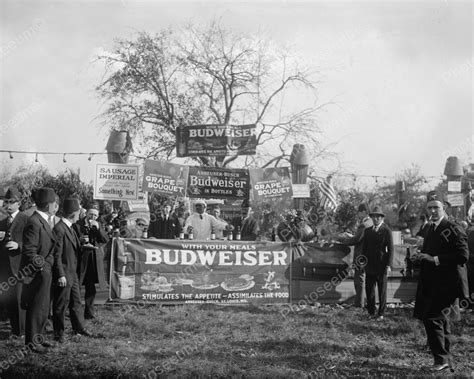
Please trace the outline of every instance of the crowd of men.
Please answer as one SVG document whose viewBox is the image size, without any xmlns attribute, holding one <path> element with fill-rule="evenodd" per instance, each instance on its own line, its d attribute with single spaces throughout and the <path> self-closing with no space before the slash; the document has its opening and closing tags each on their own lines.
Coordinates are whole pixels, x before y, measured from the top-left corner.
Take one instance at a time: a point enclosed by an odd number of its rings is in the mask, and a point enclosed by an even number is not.
<svg viewBox="0 0 474 379">
<path fill-rule="evenodd" d="M 41 188 L 33 194 L 36 210 L 29 214 L 18 211 L 21 197 L 17 188 L 13 186 L 7 190 L 3 202 L 7 217 L 0 221 L 0 301 L 9 316 L 13 336 L 19 337 L 25 334 L 25 344 L 34 343 L 34 351 L 41 351 L 53 345 L 45 338 L 45 326 L 52 311 L 54 339 L 61 344 L 65 339 L 65 315 L 68 308 L 73 332 L 86 336 L 92 335 L 85 327 L 85 319 L 95 318 L 94 306 L 97 283 L 102 290 L 106 288 L 103 247 L 114 233 L 126 237 L 168 239 L 184 238 L 197 240 L 228 239 L 255 241 L 259 233 L 258 224 L 247 201 L 243 202 L 240 214 L 229 222 L 222 219 L 219 205 L 214 205 L 208 214 L 206 201 L 195 200 L 193 213 L 186 218 L 174 212 L 171 203 L 164 203 L 158 211 L 154 210 L 149 224 L 144 218 L 137 218 L 134 225 L 122 224 L 113 209 L 106 209 L 101 217 L 96 203 L 84 212 L 77 198 L 62 199 L 62 217 L 56 217 L 60 199 L 51 188 Z M 467 271 L 469 255 L 468 238 L 462 227 L 448 219 L 443 195 L 431 191 L 427 197 L 427 213 L 418 233 L 418 251 L 410 256 L 411 261 L 420 268 L 414 316 L 423 321 L 429 346 L 434 358 L 434 371 L 442 371 L 450 366 L 450 318 L 459 316 L 459 300 L 466 299 L 470 301 Z M 392 268 L 394 247 L 391 230 L 384 220 L 385 215 L 378 205 L 370 210 L 367 204 L 360 204 L 358 208 L 359 223 L 355 235 L 330 236 L 340 243 L 354 246 L 354 267 L 355 306 L 367 310 L 370 317 L 383 322 L 387 301 L 387 278 Z M 80 285 L 85 286 L 85 308 L 81 300 Z M 378 294 L 378 308 L 375 293 L 376 287 Z"/>
<path fill-rule="evenodd" d="M 3 202 L 7 217 L 0 221 L 0 303 L 7 312 L 14 338 L 25 338 L 25 344 L 32 347 L 32 351 L 41 352 L 53 345 L 46 337 L 45 328 L 49 318 L 52 318 L 54 338 L 59 344 L 65 342 L 65 315 L 68 308 L 73 332 L 87 337 L 93 335 L 86 329 L 84 320 L 94 318 L 94 304 L 96 292 L 96 283 L 105 288 L 102 247 L 108 240 L 108 235 L 97 220 L 99 215 L 96 203 L 80 218 L 82 208 L 77 198 L 63 198 L 61 218 L 56 215 L 59 208 L 59 198 L 51 188 L 41 188 L 34 192 L 35 210 L 29 214 L 19 210 L 21 196 L 16 186 L 7 189 Z M 85 310 L 82 304 L 80 288 L 81 284 L 85 286 Z"/>
</svg>

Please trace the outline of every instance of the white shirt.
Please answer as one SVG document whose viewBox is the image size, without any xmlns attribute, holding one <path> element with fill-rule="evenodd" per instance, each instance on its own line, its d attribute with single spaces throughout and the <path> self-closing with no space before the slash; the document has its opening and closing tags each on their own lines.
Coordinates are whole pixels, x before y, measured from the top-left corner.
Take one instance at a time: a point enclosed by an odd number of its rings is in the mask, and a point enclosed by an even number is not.
<svg viewBox="0 0 474 379">
<path fill-rule="evenodd" d="M 40 211 L 37 208 L 36 212 L 49 224 L 49 219 L 50 215 L 44 212 Z"/>
<path fill-rule="evenodd" d="M 184 229 L 187 230 L 188 226 L 193 226 L 193 235 L 194 239 L 199 240 L 209 240 L 213 228 L 215 232 L 224 230 L 227 225 L 227 222 L 218 220 L 213 216 L 206 213 L 200 214 L 196 212 L 189 216 L 186 221 Z"/>
<path fill-rule="evenodd" d="M 72 222 L 68 219 L 63 217 L 63 218 L 60 219 L 70 228 L 72 227 Z"/>
<path fill-rule="evenodd" d="M 12 218 L 12 222 L 14 220 L 16 216 L 19 212 L 19 210 L 16 211 L 10 215 Z"/>
<path fill-rule="evenodd" d="M 436 230 L 436 229 L 439 225 L 444 217 L 444 216 L 442 217 L 438 220 L 435 222 L 433 222 L 434 226 L 434 230 Z"/>
</svg>

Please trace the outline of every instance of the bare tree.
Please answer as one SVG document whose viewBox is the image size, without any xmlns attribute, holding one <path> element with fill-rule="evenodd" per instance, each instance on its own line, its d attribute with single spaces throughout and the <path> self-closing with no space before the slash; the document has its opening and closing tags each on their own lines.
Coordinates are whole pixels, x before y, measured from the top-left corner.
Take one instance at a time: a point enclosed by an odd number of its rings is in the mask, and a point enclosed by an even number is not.
<svg viewBox="0 0 474 379">
<path fill-rule="evenodd" d="M 257 124 L 257 142 L 260 147 L 256 156 L 198 157 L 201 164 L 213 166 L 225 166 L 238 158 L 243 165 L 257 165 L 262 167 L 288 160 L 293 142 L 305 143 L 316 158 L 323 150 L 319 143 L 320 130 L 316 121 L 316 115 L 323 105 L 317 105 L 316 83 L 310 80 L 310 72 L 298 68 L 297 62 L 292 61 L 288 53 L 278 53 L 267 38 L 238 34 L 225 29 L 217 22 L 213 22 L 204 28 L 188 25 L 179 30 L 166 30 L 154 36 L 142 32 L 133 40 L 119 40 L 113 52 L 99 56 L 98 60 L 105 63 L 106 72 L 97 90 L 107 106 L 102 118 L 108 127 L 129 131 L 142 136 L 146 156 L 153 158 L 171 157 L 174 153 L 176 127 L 200 124 Z"/>
</svg>

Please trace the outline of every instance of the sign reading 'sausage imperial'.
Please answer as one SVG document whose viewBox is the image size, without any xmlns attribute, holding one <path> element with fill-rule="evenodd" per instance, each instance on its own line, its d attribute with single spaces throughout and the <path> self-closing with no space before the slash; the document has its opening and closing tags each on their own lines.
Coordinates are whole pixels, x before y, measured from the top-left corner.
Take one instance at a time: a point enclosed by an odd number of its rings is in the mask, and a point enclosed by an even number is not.
<svg viewBox="0 0 474 379">
<path fill-rule="evenodd" d="M 257 139 L 256 134 L 256 124 L 250 124 L 246 125 L 197 125 L 185 127 L 176 127 L 176 137 L 177 157 L 194 156 L 215 156 L 238 155 L 252 155 L 256 154 Z"/>
</svg>

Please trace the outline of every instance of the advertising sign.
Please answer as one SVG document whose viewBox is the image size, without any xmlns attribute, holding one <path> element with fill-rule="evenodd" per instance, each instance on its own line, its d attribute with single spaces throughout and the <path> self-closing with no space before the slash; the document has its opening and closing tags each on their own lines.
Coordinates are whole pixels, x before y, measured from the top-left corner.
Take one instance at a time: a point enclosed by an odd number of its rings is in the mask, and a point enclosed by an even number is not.
<svg viewBox="0 0 474 379">
<path fill-rule="evenodd" d="M 452 207 L 459 206 L 463 206 L 464 204 L 464 196 L 461 192 L 460 194 L 447 194 L 447 200 L 450 204 Z"/>
<path fill-rule="evenodd" d="M 291 252 L 289 243 L 229 241 L 144 240 L 130 239 L 117 239 L 112 258 L 110 298 L 118 300 L 127 300 L 172 303 L 248 303 L 252 302 L 264 304 L 289 302 L 289 266 L 291 258 Z"/>
<path fill-rule="evenodd" d="M 239 155 L 254 155 L 256 152 L 257 141 L 256 134 L 256 124 L 250 124 L 248 125 L 198 125 L 176 128 L 176 137 L 177 157 L 196 156 L 216 156 Z"/>
<path fill-rule="evenodd" d="M 96 169 L 94 185 L 94 199 L 103 200 L 137 200 L 138 196 L 138 165 L 118 164 L 102 164 L 100 163 L 96 165 Z"/>
<path fill-rule="evenodd" d="M 292 199 L 292 185 L 288 167 L 278 167 L 276 168 L 254 169 L 250 169 L 249 172 L 253 198 L 255 201 L 260 201 L 272 198 L 287 199 Z"/>
<path fill-rule="evenodd" d="M 187 186 L 187 193 L 190 198 L 216 198 L 239 199 L 248 198 L 249 192 L 249 175 L 247 170 L 241 169 L 229 169 L 205 167 L 196 167 L 190 166 Z"/>
<path fill-rule="evenodd" d="M 143 191 L 151 192 L 155 192 L 165 195 L 185 196 L 188 174 L 188 166 L 159 161 L 150 160 L 146 160 L 144 166 L 143 186 L 142 184 Z"/>
</svg>

